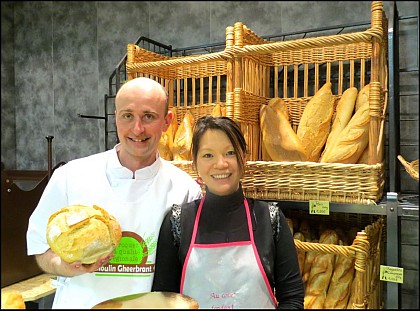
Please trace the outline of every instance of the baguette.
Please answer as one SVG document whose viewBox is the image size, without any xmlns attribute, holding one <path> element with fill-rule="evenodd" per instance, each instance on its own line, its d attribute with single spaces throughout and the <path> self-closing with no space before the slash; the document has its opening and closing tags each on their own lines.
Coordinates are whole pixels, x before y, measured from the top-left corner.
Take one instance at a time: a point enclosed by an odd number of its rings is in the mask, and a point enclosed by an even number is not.
<svg viewBox="0 0 420 311">
<path fill-rule="evenodd" d="M 273 161 L 306 161 L 306 154 L 296 134 L 288 121 L 288 116 L 284 112 L 286 107 L 280 98 L 275 98 L 270 101 L 268 105 L 262 105 L 260 109 L 260 122 L 263 144 L 266 151 Z"/>
<path fill-rule="evenodd" d="M 298 262 L 299 264 L 300 275 L 303 276 L 303 271 L 305 260 L 306 255 L 306 251 L 299 249 L 297 249 Z M 300 241 L 305 242 L 305 238 L 302 232 L 296 232 L 294 235 L 294 239 L 296 239 Z"/>
<path fill-rule="evenodd" d="M 300 223 L 298 231 L 302 233 L 304 235 L 305 239 L 305 241 L 310 242 L 314 239 L 313 235 L 311 231 L 311 228 L 309 223 L 308 220 L 304 219 L 300 222 Z"/>
<path fill-rule="evenodd" d="M 358 93 L 357 88 L 351 87 L 343 92 L 342 96 L 337 105 L 336 110 L 336 114 L 332 124 L 331 130 L 329 134 L 325 146 L 326 150 L 336 139 L 341 131 L 343 130 L 350 120 L 353 114 Z"/>
<path fill-rule="evenodd" d="M 346 309 L 355 309 L 355 307 L 354 305 L 356 301 L 356 286 L 357 282 L 356 278 L 353 278 L 350 288 L 350 293 Z"/>
<path fill-rule="evenodd" d="M 172 112 L 173 116 L 172 120 L 171 121 L 172 126 L 173 130 L 173 138 L 174 138 L 176 133 L 178 129 L 178 125 L 177 114 L 176 109 L 174 107 L 170 107 L 169 110 Z"/>
<path fill-rule="evenodd" d="M 312 266 L 314 260 L 317 255 L 317 252 L 315 251 L 308 251 L 306 254 L 303 269 L 302 278 L 306 288 L 307 284 Z M 316 243 L 319 241 L 315 239 L 316 240 L 308 241 L 309 242 Z"/>
<path fill-rule="evenodd" d="M 346 309 L 347 305 L 351 292 L 351 285 L 353 280 L 354 274 L 354 259 L 347 257 L 343 255 L 337 255 L 336 262 L 334 268 L 334 270 L 328 290 L 324 305 L 324 308 L 329 309 Z M 344 242 L 341 244 L 346 245 Z"/>
<path fill-rule="evenodd" d="M 182 123 L 179 126 L 177 131 L 175 135 L 173 146 L 173 159 L 176 160 L 187 160 L 187 161 L 191 160 L 191 150 L 193 130 L 194 118 L 192 114 L 188 110 L 184 116 Z"/>
<path fill-rule="evenodd" d="M 368 164 L 369 148 L 369 144 L 368 144 L 362 153 L 357 161 L 357 164 Z"/>
<path fill-rule="evenodd" d="M 172 151 L 173 149 L 173 144 L 174 136 L 172 123 L 171 123 L 168 128 L 166 132 L 163 132 L 158 144 L 158 149 L 160 156 L 166 160 L 171 161 L 172 161 L 173 157 Z"/>
<path fill-rule="evenodd" d="M 304 307 L 306 309 L 318 309 L 323 308 L 328 288 L 334 268 L 335 254 L 327 254 L 319 253 L 313 260 L 310 271 L 305 290 Z M 318 243 L 333 244 L 338 244 L 339 239 L 337 233 L 333 230 L 327 229 L 322 232 Z"/>
<path fill-rule="evenodd" d="M 332 94 L 330 82 L 326 82 L 315 94 L 308 102 L 303 112 L 298 126 L 297 135 L 307 156 L 307 161 L 318 162 L 321 152 L 324 146 L 330 131 L 330 126 L 334 110 L 334 98 Z"/>
<path fill-rule="evenodd" d="M 320 160 L 321 163 L 337 163 L 352 164 L 356 163 L 368 144 L 369 136 L 369 125 L 370 121 L 369 108 L 369 103 L 365 102 L 362 106 L 359 107 L 345 128 L 340 133 L 335 141 L 324 153 Z"/>
<path fill-rule="evenodd" d="M 369 100 L 370 88 L 370 84 L 368 84 L 363 87 L 362 88 L 359 93 L 356 100 L 355 109 L 356 111 L 360 109 L 359 108 L 365 105 Z"/>
<path fill-rule="evenodd" d="M 218 102 L 213 109 L 211 115 L 215 117 L 218 117 L 223 116 L 220 104 Z"/>
<path fill-rule="evenodd" d="M 267 151 L 264 145 L 264 143 L 262 143 L 261 146 L 261 160 L 264 161 L 272 161 L 272 160 Z"/>
</svg>

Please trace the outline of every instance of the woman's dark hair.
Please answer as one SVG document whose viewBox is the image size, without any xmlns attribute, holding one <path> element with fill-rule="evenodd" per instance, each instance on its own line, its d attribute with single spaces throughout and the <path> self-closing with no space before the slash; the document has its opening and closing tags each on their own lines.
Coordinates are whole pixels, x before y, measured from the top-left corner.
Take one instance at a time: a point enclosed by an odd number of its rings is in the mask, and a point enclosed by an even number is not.
<svg viewBox="0 0 420 311">
<path fill-rule="evenodd" d="M 197 120 L 194 128 L 192 140 L 192 157 L 193 165 L 196 169 L 197 157 L 200 142 L 203 135 L 207 130 L 220 130 L 224 132 L 228 137 L 232 144 L 236 154 L 240 171 L 243 177 L 245 170 L 247 147 L 246 142 L 242 132 L 238 124 L 230 118 L 222 116 L 223 117 L 215 117 L 208 115 L 206 115 Z"/>
</svg>

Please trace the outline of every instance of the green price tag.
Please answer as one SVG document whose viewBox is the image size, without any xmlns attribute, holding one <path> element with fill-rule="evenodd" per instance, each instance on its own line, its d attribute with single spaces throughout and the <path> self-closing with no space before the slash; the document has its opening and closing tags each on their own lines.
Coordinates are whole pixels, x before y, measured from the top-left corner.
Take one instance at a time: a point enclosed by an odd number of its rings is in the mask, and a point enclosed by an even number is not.
<svg viewBox="0 0 420 311">
<path fill-rule="evenodd" d="M 383 281 L 401 283 L 403 283 L 403 276 L 404 270 L 403 268 L 380 265 L 380 280 Z"/>
<path fill-rule="evenodd" d="M 329 201 L 322 201 L 314 200 L 310 200 L 309 203 L 309 213 L 312 214 L 325 215 L 329 215 Z"/>
</svg>

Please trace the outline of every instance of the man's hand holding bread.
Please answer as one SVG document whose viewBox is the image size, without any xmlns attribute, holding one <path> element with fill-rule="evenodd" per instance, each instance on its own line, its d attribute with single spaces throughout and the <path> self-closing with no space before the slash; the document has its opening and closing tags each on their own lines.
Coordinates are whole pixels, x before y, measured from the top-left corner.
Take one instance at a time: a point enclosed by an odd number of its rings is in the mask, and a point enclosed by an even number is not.
<svg viewBox="0 0 420 311">
<path fill-rule="evenodd" d="M 107 264 L 113 257 L 113 253 L 120 241 L 122 234 L 120 226 L 117 220 L 103 209 L 98 206 L 71 205 L 63 208 L 50 216 L 47 226 L 47 240 L 50 247 L 49 254 L 53 267 L 50 267 L 52 271 L 56 271 L 58 275 L 69 276 L 75 276 L 96 271 L 100 267 Z"/>
</svg>

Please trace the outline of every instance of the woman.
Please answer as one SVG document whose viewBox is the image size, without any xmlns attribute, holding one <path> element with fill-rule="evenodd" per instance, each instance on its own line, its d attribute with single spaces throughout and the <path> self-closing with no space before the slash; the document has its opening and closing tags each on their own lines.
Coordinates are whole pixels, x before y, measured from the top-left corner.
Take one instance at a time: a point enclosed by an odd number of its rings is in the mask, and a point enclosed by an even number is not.
<svg viewBox="0 0 420 311">
<path fill-rule="evenodd" d="M 240 181 L 244 174 L 246 159 L 246 142 L 240 129 L 236 123 L 227 117 L 204 116 L 197 121 L 194 130 L 192 142 L 192 151 L 193 165 L 206 188 L 203 199 L 180 205 L 174 205 L 165 217 L 161 227 L 158 243 L 153 291 L 163 291 L 178 292 L 194 298 L 201 308 L 268 308 L 303 309 L 304 293 L 303 283 L 300 275 L 297 254 L 292 235 L 284 215 L 275 205 L 262 201 L 245 198 Z"/>
</svg>

